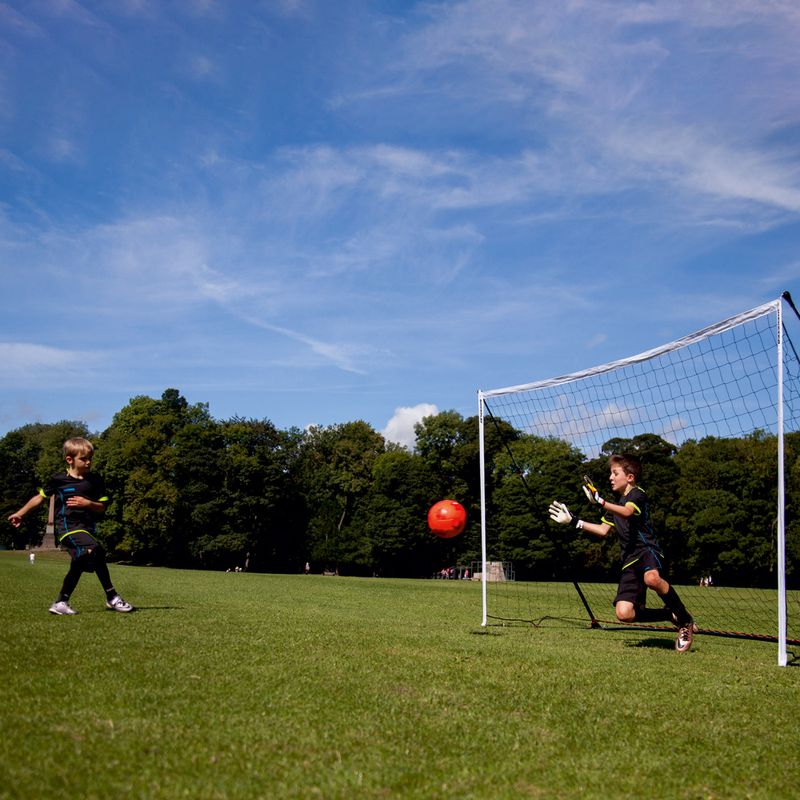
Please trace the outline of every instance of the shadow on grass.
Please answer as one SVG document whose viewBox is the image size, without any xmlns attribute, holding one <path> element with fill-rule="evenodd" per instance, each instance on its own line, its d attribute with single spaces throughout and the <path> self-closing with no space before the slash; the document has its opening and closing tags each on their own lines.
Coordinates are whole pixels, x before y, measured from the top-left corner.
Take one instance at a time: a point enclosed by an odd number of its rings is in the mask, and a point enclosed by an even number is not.
<svg viewBox="0 0 800 800">
<path fill-rule="evenodd" d="M 130 612 L 117 612 L 107 608 L 96 608 L 81 610 L 77 612 L 82 615 L 91 614 L 113 614 L 116 616 L 128 616 L 150 611 L 179 611 L 185 608 L 181 606 L 135 606 Z"/>
<path fill-rule="evenodd" d="M 624 643 L 626 647 L 648 648 L 655 649 L 674 649 L 675 645 L 674 640 L 670 639 L 660 638 L 653 637 L 636 641 L 629 640 Z"/>
</svg>

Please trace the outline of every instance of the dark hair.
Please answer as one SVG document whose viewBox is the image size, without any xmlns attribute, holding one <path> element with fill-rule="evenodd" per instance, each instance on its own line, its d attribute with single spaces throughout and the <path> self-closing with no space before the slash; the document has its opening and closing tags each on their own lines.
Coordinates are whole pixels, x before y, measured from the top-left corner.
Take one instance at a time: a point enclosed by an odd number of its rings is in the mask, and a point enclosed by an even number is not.
<svg viewBox="0 0 800 800">
<path fill-rule="evenodd" d="M 624 470 L 625 474 L 632 474 L 638 483 L 642 470 L 642 466 L 640 458 L 637 455 L 624 453 L 620 455 L 613 455 L 608 459 L 609 466 L 618 465 Z"/>
</svg>

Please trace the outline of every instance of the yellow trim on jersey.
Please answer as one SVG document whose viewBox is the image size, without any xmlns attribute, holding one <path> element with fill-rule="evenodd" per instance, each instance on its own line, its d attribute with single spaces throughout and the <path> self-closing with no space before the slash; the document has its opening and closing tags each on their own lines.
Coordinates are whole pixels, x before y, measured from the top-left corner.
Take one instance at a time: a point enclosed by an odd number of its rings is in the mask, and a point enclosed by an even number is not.
<svg viewBox="0 0 800 800">
<path fill-rule="evenodd" d="M 83 529 L 74 529 L 76 530 L 71 530 L 64 534 L 59 537 L 59 542 L 63 541 L 67 537 L 73 534 L 80 533 L 84 533 L 88 535 L 93 537 L 93 534 L 87 530 Z"/>
<path fill-rule="evenodd" d="M 624 505 L 627 507 L 632 507 L 634 510 L 635 514 L 639 515 L 641 514 L 641 510 L 636 504 L 631 501 L 629 501 Z"/>
</svg>

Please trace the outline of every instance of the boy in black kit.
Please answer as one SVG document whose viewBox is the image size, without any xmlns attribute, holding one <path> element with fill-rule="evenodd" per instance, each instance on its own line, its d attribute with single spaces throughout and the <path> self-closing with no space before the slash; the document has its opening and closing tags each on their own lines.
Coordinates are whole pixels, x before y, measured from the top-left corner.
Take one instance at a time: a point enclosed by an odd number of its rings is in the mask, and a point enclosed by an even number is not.
<svg viewBox="0 0 800 800">
<path fill-rule="evenodd" d="M 616 617 L 623 622 L 672 621 L 679 629 L 675 647 L 679 653 L 690 650 L 696 628 L 692 617 L 686 609 L 675 590 L 662 575 L 665 571 L 664 555 L 654 533 L 646 493 L 637 485 L 641 472 L 641 463 L 637 455 L 613 455 L 609 460 L 611 488 L 620 495 L 620 503 L 614 503 L 604 500 L 594 486 L 587 484 L 582 487 L 590 501 L 601 506 L 604 512 L 599 524 L 586 522 L 573 516 L 565 504 L 554 501 L 549 509 L 551 519 L 561 524 L 573 524 L 579 529 L 604 538 L 612 528 L 616 529 L 620 542 L 622 569 L 617 595 L 614 602 Z M 647 587 L 653 589 L 664 602 L 664 609 L 646 608 L 645 595 Z"/>
<path fill-rule="evenodd" d="M 85 438 L 75 437 L 64 442 L 63 451 L 68 467 L 67 473 L 54 475 L 20 510 L 8 517 L 12 525 L 19 527 L 23 516 L 50 497 L 55 496 L 55 524 L 57 541 L 71 554 L 71 564 L 57 599 L 49 608 L 50 613 L 58 615 L 72 615 L 77 613 L 68 602 L 83 572 L 95 572 L 106 594 L 106 607 L 117 612 L 130 612 L 134 608 L 119 596 L 111 581 L 103 547 L 94 538 L 97 518 L 103 515 L 108 500 L 102 478 L 91 472 L 93 445 Z"/>
</svg>

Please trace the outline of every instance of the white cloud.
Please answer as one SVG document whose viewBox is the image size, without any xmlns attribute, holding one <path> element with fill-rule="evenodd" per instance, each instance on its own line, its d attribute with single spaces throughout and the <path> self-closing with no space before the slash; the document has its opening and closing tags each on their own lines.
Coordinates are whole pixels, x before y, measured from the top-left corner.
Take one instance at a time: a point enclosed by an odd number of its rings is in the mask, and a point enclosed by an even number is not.
<svg viewBox="0 0 800 800">
<path fill-rule="evenodd" d="M 439 412 L 436 404 L 422 403 L 412 407 L 399 407 L 395 409 L 395 413 L 381 433 L 387 441 L 398 443 L 413 451 L 416 442 L 415 425 L 420 422 L 426 417 L 435 415 Z"/>
<path fill-rule="evenodd" d="M 592 349 L 606 342 L 608 338 L 608 335 L 604 333 L 598 333 L 591 338 L 587 344 L 588 349 Z"/>
<path fill-rule="evenodd" d="M 106 362 L 106 356 L 98 352 L 60 348 L 28 342 L 0 342 L 0 361 L 3 365 L 3 377 L 0 384 L 7 388 L 48 388 L 84 386 L 92 382 L 93 376 Z"/>
</svg>

